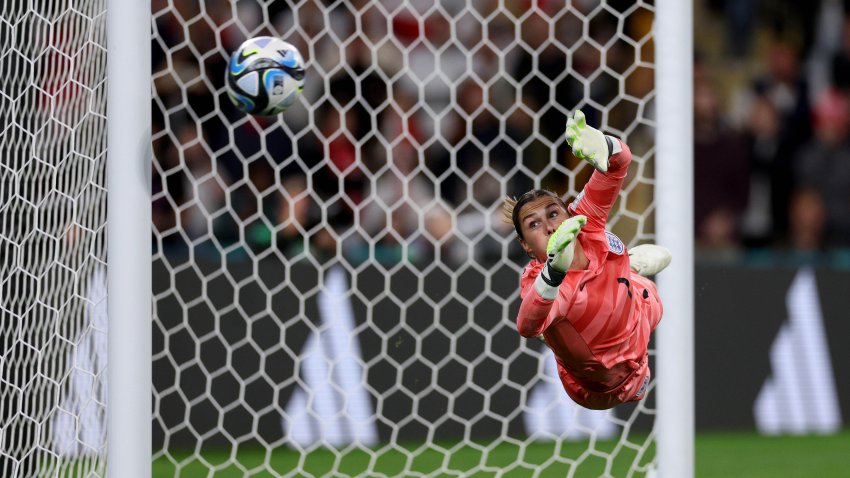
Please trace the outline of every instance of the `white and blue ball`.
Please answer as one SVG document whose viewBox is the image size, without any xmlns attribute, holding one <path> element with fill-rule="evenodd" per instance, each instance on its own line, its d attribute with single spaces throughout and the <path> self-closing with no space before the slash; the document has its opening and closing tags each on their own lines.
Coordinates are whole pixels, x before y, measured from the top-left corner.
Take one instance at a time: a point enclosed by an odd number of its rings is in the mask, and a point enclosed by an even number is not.
<svg viewBox="0 0 850 478">
<path fill-rule="evenodd" d="M 299 51 L 291 44 L 274 37 L 255 37 L 245 41 L 231 56 L 226 73 L 226 87 L 229 97 L 240 110 L 252 115 L 266 116 L 278 114 L 292 106 L 303 89 L 305 72 L 303 59 Z"/>
</svg>

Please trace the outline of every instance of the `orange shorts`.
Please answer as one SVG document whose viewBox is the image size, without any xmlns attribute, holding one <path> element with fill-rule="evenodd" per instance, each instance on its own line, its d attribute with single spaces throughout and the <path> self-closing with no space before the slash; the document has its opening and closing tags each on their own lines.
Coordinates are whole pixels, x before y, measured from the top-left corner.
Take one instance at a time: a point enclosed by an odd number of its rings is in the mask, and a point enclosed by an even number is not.
<svg viewBox="0 0 850 478">
<path fill-rule="evenodd" d="M 589 409 L 605 410 L 629 401 L 638 401 L 644 397 L 651 378 L 651 374 L 648 364 L 648 354 L 639 362 L 629 361 L 634 369 L 622 383 L 612 389 L 600 392 L 587 389 L 575 380 L 564 368 L 559 365 L 559 376 L 568 395 L 578 404 Z"/>
</svg>

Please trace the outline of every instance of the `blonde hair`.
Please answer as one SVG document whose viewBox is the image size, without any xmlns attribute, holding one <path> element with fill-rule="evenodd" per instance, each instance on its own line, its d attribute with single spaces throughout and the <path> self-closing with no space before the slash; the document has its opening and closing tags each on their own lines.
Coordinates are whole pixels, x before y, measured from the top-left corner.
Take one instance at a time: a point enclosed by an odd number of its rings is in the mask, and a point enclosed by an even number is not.
<svg viewBox="0 0 850 478">
<path fill-rule="evenodd" d="M 515 207 L 517 203 L 517 199 L 514 197 L 507 196 L 503 199 L 502 210 L 502 221 L 508 224 L 513 224 L 513 212 Z"/>
</svg>

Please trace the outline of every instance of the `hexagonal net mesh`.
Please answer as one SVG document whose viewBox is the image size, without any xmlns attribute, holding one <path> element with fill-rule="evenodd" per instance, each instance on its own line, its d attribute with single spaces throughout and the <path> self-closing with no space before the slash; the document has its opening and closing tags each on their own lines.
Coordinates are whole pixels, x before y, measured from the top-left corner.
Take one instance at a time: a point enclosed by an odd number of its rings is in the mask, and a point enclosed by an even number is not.
<svg viewBox="0 0 850 478">
<path fill-rule="evenodd" d="M 608 0 L 543 1 L 224 1 L 154 0 L 153 12 L 153 311 L 154 476 L 644 476 L 654 460 L 654 397 L 602 413 L 574 406 L 561 388 L 550 352 L 542 343 L 521 338 L 515 331 L 519 274 L 527 261 L 501 214 L 501 199 L 540 186 L 572 199 L 592 172 L 572 156 L 561 138 L 567 113 L 581 107 L 592 124 L 627 141 L 635 157 L 609 227 L 629 244 L 653 239 L 652 2 Z M 105 441 L 105 1 L 5 1 L 0 11 L 2 150 L 0 346 L 0 476 L 103 476 Z M 241 115 L 226 97 L 223 79 L 228 54 L 245 38 L 274 34 L 298 46 L 307 61 L 307 85 L 297 105 L 279 117 L 257 118 Z"/>
<path fill-rule="evenodd" d="M 251 476 L 562 476 L 574 473 L 643 475 L 653 458 L 650 430 L 653 399 L 607 412 L 590 412 L 573 405 L 560 386 L 551 354 L 542 343 L 521 338 L 515 330 L 519 275 L 527 260 L 501 216 L 501 199 L 540 186 L 570 198 L 580 190 L 592 170 L 572 157 L 562 138 L 567 113 L 580 107 L 594 124 L 628 141 L 636 158 L 609 227 L 631 243 L 652 238 L 652 132 L 648 118 L 653 97 L 651 28 L 653 5 L 629 1 L 522 2 L 397 0 L 376 2 L 158 2 L 154 8 L 154 145 L 155 461 L 168 477 L 196 469 L 204 476 L 231 471 Z M 273 34 L 298 46 L 307 61 L 307 85 L 297 105 L 279 117 L 255 118 L 238 113 L 226 98 L 222 82 L 227 55 L 248 37 Z"/>
<path fill-rule="evenodd" d="M 0 413 L 0 477 L 93 475 L 103 469 L 105 402 L 106 266 L 105 111 L 106 88 L 105 1 L 78 2 L 5 0 L 0 8 L 0 181 Z"/>
</svg>

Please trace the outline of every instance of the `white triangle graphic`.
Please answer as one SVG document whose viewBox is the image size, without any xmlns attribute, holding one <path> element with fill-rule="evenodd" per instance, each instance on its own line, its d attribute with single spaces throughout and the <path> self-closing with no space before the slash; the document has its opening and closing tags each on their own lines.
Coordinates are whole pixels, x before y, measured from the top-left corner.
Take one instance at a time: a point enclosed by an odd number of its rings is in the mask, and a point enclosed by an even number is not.
<svg viewBox="0 0 850 478">
<path fill-rule="evenodd" d="M 303 381 L 302 388 L 296 390 L 286 408 L 283 423 L 285 437 L 290 441 L 304 447 L 319 443 L 336 447 L 356 443 L 370 445 L 377 443 L 378 437 L 371 402 L 363 383 L 365 376 L 361 367 L 362 359 L 355 333 L 355 322 L 351 305 L 347 297 L 348 287 L 342 269 L 334 268 L 325 277 L 325 286 L 319 295 L 319 309 L 323 324 L 318 333 L 310 336 L 298 363 Z"/>
<path fill-rule="evenodd" d="M 107 358 L 107 281 L 105 268 L 98 268 L 92 273 L 86 297 L 87 302 L 85 309 L 86 328 L 80 333 L 78 344 L 70 350 L 68 361 L 73 364 L 68 380 L 69 387 L 63 394 L 60 406 L 52 417 L 52 432 L 53 450 L 62 456 L 71 457 L 94 456 L 103 453 L 106 444 Z"/>
<path fill-rule="evenodd" d="M 252 96 L 256 96 L 258 94 L 259 86 L 259 74 L 256 72 L 250 72 L 237 80 L 237 84 L 241 89 L 247 93 Z"/>
<path fill-rule="evenodd" d="M 754 412 L 757 429 L 765 434 L 794 433 L 829 433 L 839 430 L 842 421 L 822 317 L 814 271 L 807 268 L 801 270 L 794 279 L 786 298 L 789 321 L 782 326 L 771 348 L 770 355 L 772 374 L 765 382 L 756 399 Z"/>
</svg>

